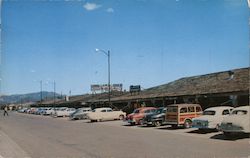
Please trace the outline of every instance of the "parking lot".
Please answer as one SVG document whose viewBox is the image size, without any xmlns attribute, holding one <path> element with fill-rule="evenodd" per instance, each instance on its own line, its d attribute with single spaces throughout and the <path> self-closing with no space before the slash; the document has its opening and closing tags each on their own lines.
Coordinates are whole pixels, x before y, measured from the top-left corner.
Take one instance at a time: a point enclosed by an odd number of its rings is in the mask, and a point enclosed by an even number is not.
<svg viewBox="0 0 250 158">
<path fill-rule="evenodd" d="M 53 118 L 49 116 L 31 115 L 12 112 L 9 117 L 3 117 L 1 114 L 0 125 L 0 130 L 2 131 L 22 149 L 29 157 L 42 158 L 53 157 L 64 158 L 68 157 L 72 158 L 90 158 L 94 157 L 107 158 L 160 158 L 171 157 L 175 158 L 180 157 L 198 157 L 196 158 L 205 157 L 212 158 L 216 157 L 249 158 L 250 154 L 250 140 L 248 136 L 243 136 L 227 139 L 223 136 L 221 132 L 212 131 L 203 133 L 198 132 L 196 129 L 174 129 L 168 126 L 155 127 L 135 126 L 131 126 L 122 121 L 112 121 L 91 123 L 87 120 L 69 121 L 68 118 Z M 1 155 L 4 157 L 8 157 L 8 155 Z"/>
</svg>

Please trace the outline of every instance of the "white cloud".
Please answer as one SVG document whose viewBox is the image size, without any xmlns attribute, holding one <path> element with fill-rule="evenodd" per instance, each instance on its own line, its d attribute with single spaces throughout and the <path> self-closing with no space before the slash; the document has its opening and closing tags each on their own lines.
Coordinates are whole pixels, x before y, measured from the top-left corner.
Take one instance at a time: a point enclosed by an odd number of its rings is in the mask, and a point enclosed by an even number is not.
<svg viewBox="0 0 250 158">
<path fill-rule="evenodd" d="M 91 11 L 92 11 L 101 7 L 102 6 L 94 3 L 90 3 L 88 2 L 83 6 L 86 10 Z"/>
<path fill-rule="evenodd" d="M 108 8 L 106 11 L 110 13 L 113 13 L 114 11 L 114 9 L 112 8 Z"/>
</svg>

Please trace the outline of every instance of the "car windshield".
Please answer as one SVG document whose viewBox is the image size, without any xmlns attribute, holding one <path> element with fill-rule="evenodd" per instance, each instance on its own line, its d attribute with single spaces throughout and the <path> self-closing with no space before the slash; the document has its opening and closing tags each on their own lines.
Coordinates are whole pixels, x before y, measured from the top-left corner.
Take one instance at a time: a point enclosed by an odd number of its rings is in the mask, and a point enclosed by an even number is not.
<svg viewBox="0 0 250 158">
<path fill-rule="evenodd" d="M 162 113 L 163 112 L 163 108 L 160 108 L 156 110 L 155 113 L 158 114 Z"/>
<path fill-rule="evenodd" d="M 216 111 L 210 110 L 205 110 L 203 113 L 203 115 L 215 115 L 216 113 Z"/>
<path fill-rule="evenodd" d="M 234 115 L 246 115 L 247 113 L 247 111 L 245 110 L 235 110 L 231 113 Z"/>
</svg>

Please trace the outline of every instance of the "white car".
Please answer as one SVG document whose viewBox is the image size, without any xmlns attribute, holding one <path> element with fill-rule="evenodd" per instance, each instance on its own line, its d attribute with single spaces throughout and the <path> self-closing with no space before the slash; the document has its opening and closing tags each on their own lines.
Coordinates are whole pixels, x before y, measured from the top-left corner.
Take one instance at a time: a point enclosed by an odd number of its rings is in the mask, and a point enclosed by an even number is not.
<svg viewBox="0 0 250 158">
<path fill-rule="evenodd" d="M 55 109 L 56 108 L 49 108 L 45 109 L 45 111 L 43 113 L 43 115 L 52 115 L 54 113 Z"/>
<path fill-rule="evenodd" d="M 203 111 L 203 115 L 192 119 L 192 127 L 197 128 L 200 130 L 211 129 L 216 129 L 218 130 L 220 125 L 222 121 L 225 117 L 229 116 L 230 113 L 233 109 L 233 107 L 227 106 L 218 106 L 220 107 L 215 107 L 207 108 L 207 109 Z"/>
<path fill-rule="evenodd" d="M 77 110 L 74 108 L 60 108 L 59 110 L 55 111 L 54 117 L 69 117 L 70 115 L 71 114 L 75 112 Z"/>
<path fill-rule="evenodd" d="M 92 112 L 87 114 L 88 119 L 92 121 L 91 122 L 97 121 L 100 122 L 98 121 L 110 120 L 114 120 L 118 119 L 123 120 L 125 118 L 126 114 L 125 112 L 121 111 L 114 111 L 110 108 L 106 107 L 107 108 L 97 108 L 92 111 Z"/>
<path fill-rule="evenodd" d="M 71 120 L 75 120 L 86 119 L 87 118 L 87 114 L 93 111 L 92 110 L 89 106 L 88 108 L 84 107 L 86 108 L 80 108 L 78 109 L 73 113 L 69 116 Z"/>
<path fill-rule="evenodd" d="M 232 135 L 233 134 L 246 133 L 250 133 L 250 113 L 249 115 L 250 110 L 250 106 L 240 106 L 242 107 L 238 107 L 233 110 L 229 117 L 225 118 L 224 119 L 221 124 L 220 130 L 223 131 L 224 135 L 227 136 L 227 137 Z"/>
</svg>

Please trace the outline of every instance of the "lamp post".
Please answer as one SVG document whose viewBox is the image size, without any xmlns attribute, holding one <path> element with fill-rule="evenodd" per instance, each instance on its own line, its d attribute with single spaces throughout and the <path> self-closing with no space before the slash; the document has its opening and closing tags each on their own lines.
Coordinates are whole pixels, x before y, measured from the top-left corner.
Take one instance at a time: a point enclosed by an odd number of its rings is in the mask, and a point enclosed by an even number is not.
<svg viewBox="0 0 250 158">
<path fill-rule="evenodd" d="M 95 51 L 98 52 L 103 52 L 108 58 L 108 102 L 109 106 L 111 106 L 110 101 L 111 96 L 110 81 L 110 51 L 108 50 L 107 52 L 103 50 L 96 48 Z"/>
</svg>

